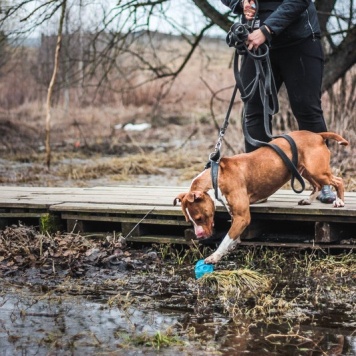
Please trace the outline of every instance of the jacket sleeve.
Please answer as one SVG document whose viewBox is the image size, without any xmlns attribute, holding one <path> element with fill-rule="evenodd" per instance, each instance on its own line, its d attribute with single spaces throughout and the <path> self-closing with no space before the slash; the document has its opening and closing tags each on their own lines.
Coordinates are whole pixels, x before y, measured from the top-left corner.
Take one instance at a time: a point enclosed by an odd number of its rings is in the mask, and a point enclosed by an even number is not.
<svg viewBox="0 0 356 356">
<path fill-rule="evenodd" d="M 280 33 L 291 24 L 310 6 L 311 0 L 284 0 L 277 8 L 263 23 L 268 26 L 273 32 L 273 33 L 277 35 Z"/>
<path fill-rule="evenodd" d="M 242 12 L 242 4 L 243 0 L 221 0 L 222 3 L 227 6 L 231 9 L 233 13 L 237 14 L 241 14 Z"/>
</svg>

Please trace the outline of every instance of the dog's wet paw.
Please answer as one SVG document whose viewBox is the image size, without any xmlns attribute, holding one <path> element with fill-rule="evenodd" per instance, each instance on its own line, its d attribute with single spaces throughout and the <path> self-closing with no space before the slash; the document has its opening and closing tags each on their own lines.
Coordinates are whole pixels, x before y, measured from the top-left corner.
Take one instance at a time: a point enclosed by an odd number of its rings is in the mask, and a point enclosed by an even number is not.
<svg viewBox="0 0 356 356">
<path fill-rule="evenodd" d="M 303 199 L 299 201 L 298 204 L 299 205 L 311 205 L 311 201 L 308 199 Z"/>
<path fill-rule="evenodd" d="M 345 203 L 340 198 L 336 198 L 336 199 L 333 203 L 333 207 L 339 208 L 340 207 L 344 207 L 345 205 Z"/>
<path fill-rule="evenodd" d="M 206 258 L 204 261 L 206 264 L 216 264 L 221 258 L 222 257 L 218 254 L 214 253 L 213 254 Z"/>
</svg>

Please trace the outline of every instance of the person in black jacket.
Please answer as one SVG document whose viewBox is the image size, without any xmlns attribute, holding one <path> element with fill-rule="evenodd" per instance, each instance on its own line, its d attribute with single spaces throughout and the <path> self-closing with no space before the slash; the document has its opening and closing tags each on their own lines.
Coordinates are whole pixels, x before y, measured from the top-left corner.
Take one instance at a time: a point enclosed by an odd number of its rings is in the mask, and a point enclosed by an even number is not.
<svg viewBox="0 0 356 356">
<path fill-rule="evenodd" d="M 308 130 L 314 132 L 323 132 L 327 130 L 321 106 L 321 90 L 324 62 L 323 50 L 320 41 L 320 28 L 314 3 L 310 0 L 292 0 L 268 1 L 258 0 L 258 6 L 259 10 L 254 23 L 254 28 L 248 36 L 246 44 L 249 50 L 256 49 L 263 43 L 267 41 L 270 48 L 269 54 L 276 87 L 278 92 L 284 82 L 286 87 L 292 111 L 296 119 L 300 130 Z M 263 141 L 270 141 L 264 130 L 263 111 L 263 106 L 258 89 L 245 108 L 246 122 L 247 129 L 252 138 Z M 223 4 L 230 7 L 233 13 L 242 15 L 242 24 L 254 19 L 256 6 L 254 0 L 221 0 Z M 241 67 L 241 82 L 246 87 L 256 77 L 255 66 L 252 59 L 248 56 L 244 56 Z M 336 197 L 329 186 L 324 186 L 318 198 L 321 202 L 332 203 Z M 256 148 L 245 142 L 246 150 L 248 153 Z M 270 130 L 272 125 L 270 117 Z"/>
</svg>

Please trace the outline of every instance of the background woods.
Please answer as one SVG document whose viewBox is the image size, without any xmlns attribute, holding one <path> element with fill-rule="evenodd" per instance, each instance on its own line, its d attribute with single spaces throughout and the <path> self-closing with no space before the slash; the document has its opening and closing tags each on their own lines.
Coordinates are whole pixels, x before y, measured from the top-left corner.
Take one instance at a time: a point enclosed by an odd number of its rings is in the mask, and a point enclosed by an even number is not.
<svg viewBox="0 0 356 356">
<path fill-rule="evenodd" d="M 67 145 L 71 147 L 99 147 L 106 152 L 108 146 L 129 142 L 145 151 L 142 140 L 159 141 L 163 145 L 168 142 L 178 147 L 186 146 L 188 141 L 202 141 L 208 152 L 207 137 L 215 137 L 216 124 L 224 117 L 234 81 L 231 66 L 233 50 L 225 44 L 225 34 L 236 19 L 219 1 L 192 0 L 124 1 L 54 1 L 0 1 L 0 118 L 1 150 L 5 153 L 31 149 L 34 153 L 42 151 L 45 140 L 45 106 L 48 89 L 53 73 L 59 22 L 64 3 L 66 2 L 57 77 L 54 84 L 51 102 L 53 106 L 51 122 L 52 144 L 56 147 Z M 352 143 L 355 138 L 355 117 L 354 113 L 356 45 L 355 8 L 353 0 L 316 0 L 316 5 L 321 23 L 325 53 L 325 65 L 323 105 L 329 128 L 345 135 Z M 275 118 L 278 130 L 296 129 L 295 123 L 286 98 L 281 95 L 281 112 Z M 240 105 L 237 101 L 233 112 L 234 128 L 229 139 L 233 147 L 229 151 L 239 152 L 242 148 L 241 131 L 239 125 Z M 148 122 L 156 131 L 139 136 L 121 132 L 126 124 Z M 210 120 L 212 116 L 218 121 L 214 123 Z M 163 133 L 157 130 L 164 127 Z"/>
</svg>

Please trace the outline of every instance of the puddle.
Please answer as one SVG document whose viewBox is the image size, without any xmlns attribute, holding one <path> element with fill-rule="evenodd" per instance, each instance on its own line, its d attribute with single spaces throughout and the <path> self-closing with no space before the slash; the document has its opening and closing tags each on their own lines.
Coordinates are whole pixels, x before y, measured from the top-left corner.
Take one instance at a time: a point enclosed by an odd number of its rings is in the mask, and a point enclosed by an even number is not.
<svg viewBox="0 0 356 356">
<path fill-rule="evenodd" d="M 166 335 L 173 335 L 180 343 L 162 347 L 159 353 L 165 355 L 225 355 L 238 354 L 261 355 L 265 354 L 284 355 L 356 355 L 356 319 L 353 305 L 341 305 L 323 302 L 316 307 L 304 300 L 295 303 L 286 321 L 271 318 L 269 323 L 247 315 L 242 315 L 232 321 L 216 300 L 209 301 L 207 296 L 197 293 L 196 282 L 190 276 L 175 278 L 169 286 L 170 279 L 161 275 L 141 276 L 137 277 L 133 275 L 121 275 L 121 279 L 108 280 L 105 286 L 99 286 L 95 293 L 90 293 L 74 280 L 68 280 L 59 288 L 47 288 L 10 285 L 2 283 L 2 291 L 0 299 L 0 354 L 5 356 L 9 355 L 67 355 L 96 354 L 157 355 L 158 345 L 140 340 L 144 337 L 153 338 L 159 334 Z M 298 295 L 297 289 L 290 289 L 290 295 L 285 294 L 284 298 L 291 300 Z M 129 276 L 130 283 L 126 284 L 123 280 Z M 151 279 L 151 283 L 146 282 L 147 277 Z M 186 276 L 186 268 L 181 274 Z M 275 310 L 269 314 L 279 313 Z M 179 273 L 179 266 L 175 272 Z"/>
<path fill-rule="evenodd" d="M 80 354 L 95 354 L 99 352 L 112 352 L 125 346 L 133 335 L 146 334 L 153 335 L 161 330 L 166 330 L 177 322 L 177 316 L 172 313 L 163 314 L 156 311 L 129 307 L 125 310 L 121 310 L 115 307 L 110 309 L 105 303 L 94 302 L 81 297 L 47 297 L 37 293 L 31 293 L 27 288 L 15 293 L 7 293 L 1 297 L 0 338 L 0 355 L 47 355 L 52 353 L 58 355 L 66 355 L 72 352 Z M 132 355 L 136 354 L 135 350 L 130 351 L 128 346 L 125 354 Z"/>
</svg>

